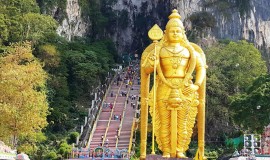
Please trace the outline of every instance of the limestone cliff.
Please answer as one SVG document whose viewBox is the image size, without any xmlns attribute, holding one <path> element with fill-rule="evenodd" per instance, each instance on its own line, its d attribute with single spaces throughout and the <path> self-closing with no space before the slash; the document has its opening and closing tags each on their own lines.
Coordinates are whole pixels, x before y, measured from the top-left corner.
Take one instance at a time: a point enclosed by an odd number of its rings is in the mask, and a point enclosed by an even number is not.
<svg viewBox="0 0 270 160">
<path fill-rule="evenodd" d="M 147 38 L 147 31 L 156 23 L 164 29 L 167 18 L 173 8 L 177 8 L 186 26 L 187 30 L 194 28 L 194 25 L 191 23 L 189 17 L 196 13 L 206 12 L 213 16 L 215 20 L 215 24 L 211 27 L 204 28 L 200 37 L 203 43 L 208 43 L 214 39 L 231 39 L 235 40 L 244 39 L 254 43 L 261 50 L 263 55 L 269 66 L 270 56 L 270 11 L 267 9 L 270 8 L 270 0 L 250 0 L 250 6 L 245 14 L 241 14 L 238 8 L 233 5 L 229 6 L 225 2 L 220 4 L 217 0 L 154 0 L 115 0 L 116 2 L 111 7 L 118 17 L 115 25 L 110 26 L 113 28 L 113 32 L 108 32 L 106 35 L 111 37 L 115 41 L 119 54 L 124 53 L 133 53 L 137 51 L 141 51 L 149 42 Z M 60 22 L 61 26 L 57 30 L 59 34 L 70 40 L 73 36 L 82 36 L 92 34 L 86 32 L 91 30 L 91 21 L 83 21 L 81 14 L 80 6 L 78 4 L 78 0 L 67 0 L 66 12 L 67 17 Z M 129 21 L 125 21 L 126 28 L 121 26 L 121 19 L 120 15 L 123 13 L 127 13 L 126 17 Z M 219 3 L 219 5 L 217 5 L 213 2 Z"/>
<path fill-rule="evenodd" d="M 57 32 L 60 35 L 65 36 L 68 40 L 72 40 L 70 39 L 75 36 L 82 37 L 86 34 L 87 28 L 91 23 L 89 21 L 88 24 L 82 20 L 80 7 L 78 1 L 79 0 L 67 0 L 66 12 L 67 16 L 62 22 L 62 24 L 58 27 Z"/>
</svg>

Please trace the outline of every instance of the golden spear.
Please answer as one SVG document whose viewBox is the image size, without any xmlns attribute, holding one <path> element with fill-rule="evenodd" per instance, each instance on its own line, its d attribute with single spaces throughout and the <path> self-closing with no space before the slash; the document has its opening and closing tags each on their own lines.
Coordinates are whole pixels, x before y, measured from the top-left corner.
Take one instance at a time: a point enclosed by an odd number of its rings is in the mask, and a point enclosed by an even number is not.
<svg viewBox="0 0 270 160">
<path fill-rule="evenodd" d="M 146 56 L 145 62 L 143 62 L 143 56 L 145 55 L 142 55 L 141 77 L 141 150 L 141 154 L 140 158 L 145 160 L 146 156 L 146 147 L 147 133 L 148 113 L 148 105 L 149 85 L 149 74 L 144 72 L 143 70 L 143 66 L 145 66 L 145 63 L 150 55 Z M 153 40 L 154 48 L 154 55 L 150 57 L 154 57 L 154 80 L 153 87 L 154 91 L 153 100 L 153 108 L 152 127 L 153 125 L 152 134 L 152 154 L 155 154 L 154 147 L 154 136 L 155 116 L 156 96 L 156 75 L 157 57 L 156 48 L 158 41 L 158 40 L 162 39 L 163 35 L 163 32 L 157 24 L 156 24 L 149 30 L 148 35 L 151 40 Z M 149 53 L 145 52 L 147 53 L 145 54 L 151 54 Z M 152 46 L 152 44 L 148 46 Z"/>
</svg>

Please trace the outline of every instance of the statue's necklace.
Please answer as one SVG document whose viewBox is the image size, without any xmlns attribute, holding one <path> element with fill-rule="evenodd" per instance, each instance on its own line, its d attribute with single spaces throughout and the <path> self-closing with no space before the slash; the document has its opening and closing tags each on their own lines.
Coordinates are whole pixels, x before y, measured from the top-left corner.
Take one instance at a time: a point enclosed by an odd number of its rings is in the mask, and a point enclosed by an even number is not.
<svg viewBox="0 0 270 160">
<path fill-rule="evenodd" d="M 172 58 L 170 60 L 172 64 L 172 68 L 175 69 L 177 69 L 180 65 L 183 55 L 183 54 L 180 53 L 184 50 L 184 48 L 181 50 L 177 52 L 176 53 L 166 48 L 169 53 L 171 54 Z"/>
</svg>

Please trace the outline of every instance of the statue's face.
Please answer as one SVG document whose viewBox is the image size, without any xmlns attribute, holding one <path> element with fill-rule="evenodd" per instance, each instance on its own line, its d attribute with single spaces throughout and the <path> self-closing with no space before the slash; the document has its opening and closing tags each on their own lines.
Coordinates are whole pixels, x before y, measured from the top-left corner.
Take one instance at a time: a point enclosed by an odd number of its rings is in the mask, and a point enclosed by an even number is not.
<svg viewBox="0 0 270 160">
<path fill-rule="evenodd" d="M 179 27 L 170 27 L 168 31 L 166 31 L 167 33 L 167 35 L 169 42 L 173 42 L 174 43 L 182 41 L 180 40 L 183 39 L 183 35 L 182 31 L 183 32 L 181 28 Z"/>
</svg>

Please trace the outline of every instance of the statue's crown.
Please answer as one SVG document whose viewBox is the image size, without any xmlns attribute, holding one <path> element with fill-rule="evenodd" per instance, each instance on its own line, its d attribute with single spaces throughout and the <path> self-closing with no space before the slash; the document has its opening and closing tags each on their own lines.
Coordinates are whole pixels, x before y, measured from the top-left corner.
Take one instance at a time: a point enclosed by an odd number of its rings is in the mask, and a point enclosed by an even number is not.
<svg viewBox="0 0 270 160">
<path fill-rule="evenodd" d="M 182 27 L 180 28 L 184 29 L 182 21 L 181 20 L 180 21 L 181 17 L 177 10 L 175 9 L 171 12 L 173 13 L 169 16 L 169 20 L 166 26 L 166 30 L 167 29 L 170 27 Z"/>
<path fill-rule="evenodd" d="M 181 19 L 181 17 L 177 10 L 175 8 L 172 12 L 172 13 L 169 17 L 169 19 L 176 18 Z"/>
</svg>

